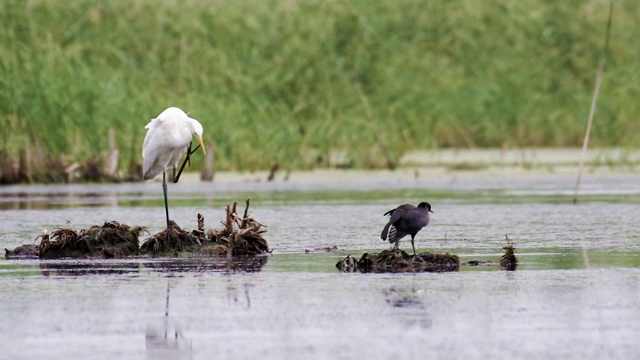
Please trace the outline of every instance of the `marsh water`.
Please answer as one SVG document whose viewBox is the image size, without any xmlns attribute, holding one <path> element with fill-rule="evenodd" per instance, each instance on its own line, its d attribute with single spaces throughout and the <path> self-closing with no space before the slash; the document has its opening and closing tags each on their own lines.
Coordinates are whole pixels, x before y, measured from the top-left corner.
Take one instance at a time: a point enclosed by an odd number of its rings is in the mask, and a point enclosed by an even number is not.
<svg viewBox="0 0 640 360">
<path fill-rule="evenodd" d="M 251 215 L 269 226 L 265 236 L 274 253 L 249 266 L 202 259 L 64 260 L 48 261 L 0 259 L 0 359 L 211 359 L 215 358 L 322 359 L 404 359 L 427 358 L 449 359 L 544 358 L 582 359 L 639 358 L 640 352 L 640 183 L 635 175 L 591 174 L 584 178 L 578 204 L 572 204 L 574 177 L 564 175 L 411 177 L 362 176 L 334 181 L 330 178 L 300 181 L 204 183 L 190 182 L 169 186 L 171 217 L 186 230 L 196 228 L 196 213 L 204 214 L 206 228 L 219 227 L 227 203 L 251 198 Z M 163 229 L 164 213 L 160 184 L 153 182 L 143 184 L 0 187 L 0 246 L 10 248 L 33 241 L 43 230 L 66 226 L 79 229 L 111 220 L 148 227 L 151 234 Z M 519 267 L 511 273 L 494 266 L 463 266 L 453 273 L 388 274 L 339 273 L 334 265 L 341 258 L 389 248 L 378 236 L 386 218 L 382 214 L 398 204 L 430 201 L 434 211 L 430 225 L 415 237 L 418 250 L 458 254 L 462 262 L 500 259 L 506 236 L 515 244 Z M 410 249 L 409 240 L 402 240 L 401 247 Z M 338 251 L 323 251 L 336 245 Z"/>
</svg>

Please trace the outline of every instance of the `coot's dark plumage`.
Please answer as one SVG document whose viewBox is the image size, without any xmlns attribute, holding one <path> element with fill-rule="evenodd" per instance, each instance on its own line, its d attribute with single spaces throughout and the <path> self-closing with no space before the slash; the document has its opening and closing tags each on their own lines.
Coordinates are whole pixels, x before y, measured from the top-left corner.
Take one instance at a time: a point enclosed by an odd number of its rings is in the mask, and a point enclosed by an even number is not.
<svg viewBox="0 0 640 360">
<path fill-rule="evenodd" d="M 417 207 L 409 204 L 405 204 L 387 212 L 383 215 L 390 215 L 389 221 L 382 230 L 381 237 L 382 240 L 387 240 L 391 243 L 395 243 L 395 247 L 398 248 L 399 240 L 408 235 L 411 235 L 411 243 L 415 257 L 416 253 L 414 243 L 415 235 L 424 227 L 428 225 L 429 221 L 429 213 L 432 213 L 430 204 L 426 202 L 421 202 Z"/>
</svg>

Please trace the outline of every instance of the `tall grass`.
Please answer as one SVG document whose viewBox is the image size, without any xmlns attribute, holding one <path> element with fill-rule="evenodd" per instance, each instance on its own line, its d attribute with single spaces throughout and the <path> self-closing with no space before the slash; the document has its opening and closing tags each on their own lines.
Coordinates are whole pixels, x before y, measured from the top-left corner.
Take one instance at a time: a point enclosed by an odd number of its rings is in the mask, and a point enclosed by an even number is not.
<svg viewBox="0 0 640 360">
<path fill-rule="evenodd" d="M 443 2 L 424 0 L 369 1 L 315 0 L 167 0 L 107 1 L 5 0 L 0 3 L 0 148 L 10 152 L 39 142 L 51 153 L 66 153 L 79 157 L 95 155 L 108 148 L 107 131 L 115 127 L 120 151 L 138 159 L 146 122 L 169 106 L 179 106 L 203 123 L 206 140 L 216 140 L 216 167 L 224 169 L 263 169 L 276 162 L 294 167 L 327 166 L 332 152 L 343 151 L 352 166 L 387 166 L 409 149 L 444 147 L 533 146 L 579 146 L 593 86 L 593 78 L 607 19 L 608 1 L 458 0 Z M 614 20 L 609 61 L 591 144 L 638 146 L 640 129 L 640 41 L 640 2 L 620 1 Z"/>
</svg>

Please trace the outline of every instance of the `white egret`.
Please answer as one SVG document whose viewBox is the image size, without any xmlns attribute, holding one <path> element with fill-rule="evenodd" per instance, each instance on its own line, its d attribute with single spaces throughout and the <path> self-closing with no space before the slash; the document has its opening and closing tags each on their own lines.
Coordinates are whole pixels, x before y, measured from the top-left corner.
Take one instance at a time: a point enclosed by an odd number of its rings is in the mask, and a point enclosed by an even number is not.
<svg viewBox="0 0 640 360">
<path fill-rule="evenodd" d="M 196 137 L 204 153 L 207 154 L 202 140 L 203 128 L 198 121 L 189 117 L 182 109 L 171 107 L 165 110 L 156 118 L 151 120 L 145 127 L 147 131 L 143 145 L 143 178 L 147 180 L 154 179 L 158 174 L 163 173 L 163 187 L 167 228 L 170 229 L 167 195 L 166 170 L 170 168 L 174 170 L 173 181 L 177 182 L 185 163 L 176 176 L 175 171 L 175 166 L 182 155 L 186 152 L 185 164 L 192 153 L 190 145 L 193 136 Z"/>
</svg>

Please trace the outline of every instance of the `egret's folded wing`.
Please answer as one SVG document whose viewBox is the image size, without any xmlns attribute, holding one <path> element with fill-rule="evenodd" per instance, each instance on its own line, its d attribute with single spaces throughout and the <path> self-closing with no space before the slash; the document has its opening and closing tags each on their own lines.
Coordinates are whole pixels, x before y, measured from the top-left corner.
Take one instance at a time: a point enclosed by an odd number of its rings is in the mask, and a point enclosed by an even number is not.
<svg viewBox="0 0 640 360">
<path fill-rule="evenodd" d="M 155 118 L 157 119 L 151 119 L 151 120 L 145 127 L 147 130 L 143 144 L 142 156 L 145 157 L 145 150 L 148 146 L 150 141 L 153 136 L 154 131 L 153 130 L 157 127 L 159 119 Z"/>
</svg>

